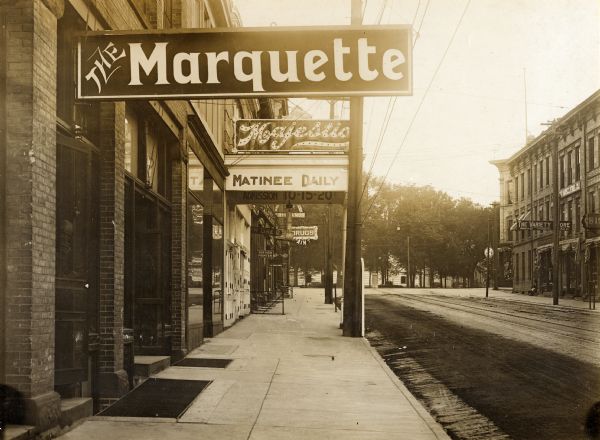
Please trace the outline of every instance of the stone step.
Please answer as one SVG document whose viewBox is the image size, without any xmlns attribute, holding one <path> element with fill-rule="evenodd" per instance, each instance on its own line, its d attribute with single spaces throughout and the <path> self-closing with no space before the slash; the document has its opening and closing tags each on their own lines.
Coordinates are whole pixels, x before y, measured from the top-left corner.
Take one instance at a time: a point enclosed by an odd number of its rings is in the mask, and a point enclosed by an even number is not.
<svg viewBox="0 0 600 440">
<path fill-rule="evenodd" d="M 148 356 L 136 355 L 134 358 L 134 376 L 146 378 L 156 374 L 170 366 L 170 356 Z"/>
<path fill-rule="evenodd" d="M 10 425 L 10 424 L 5 427 L 4 437 L 0 436 L 3 440 L 24 440 L 33 439 L 35 436 L 35 427 L 31 426 L 23 425 Z"/>
<path fill-rule="evenodd" d="M 77 421 L 93 415 L 93 399 L 89 397 L 84 397 L 82 398 L 65 398 L 61 399 L 61 408 L 60 425 L 63 427 L 71 425 Z"/>
</svg>

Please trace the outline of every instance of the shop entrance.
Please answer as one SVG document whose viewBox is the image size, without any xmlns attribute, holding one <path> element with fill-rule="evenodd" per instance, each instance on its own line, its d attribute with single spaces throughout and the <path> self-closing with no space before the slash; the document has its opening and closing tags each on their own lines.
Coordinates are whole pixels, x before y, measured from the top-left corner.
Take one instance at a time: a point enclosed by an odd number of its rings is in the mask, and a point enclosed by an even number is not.
<svg viewBox="0 0 600 440">
<path fill-rule="evenodd" d="M 147 190 L 132 179 L 127 178 L 125 186 L 125 304 L 125 327 L 133 330 L 135 354 L 152 355 L 170 355 L 170 278 L 171 257 L 170 252 L 170 232 L 171 228 L 170 205 L 159 196 Z"/>
<path fill-rule="evenodd" d="M 55 367 L 55 389 L 63 397 L 93 396 L 94 390 L 95 354 L 98 348 L 98 332 L 97 311 L 98 289 L 99 185 L 99 156 L 93 147 L 78 140 L 57 134 L 56 228 Z"/>
</svg>

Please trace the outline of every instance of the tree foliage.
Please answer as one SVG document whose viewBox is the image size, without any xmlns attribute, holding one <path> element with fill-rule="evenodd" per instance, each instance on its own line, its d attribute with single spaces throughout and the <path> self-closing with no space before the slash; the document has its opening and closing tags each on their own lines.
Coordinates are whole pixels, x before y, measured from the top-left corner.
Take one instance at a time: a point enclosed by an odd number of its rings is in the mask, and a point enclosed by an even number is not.
<svg viewBox="0 0 600 440">
<path fill-rule="evenodd" d="M 473 286 L 475 269 L 484 258 L 483 252 L 488 242 L 488 221 L 489 209 L 476 204 L 467 198 L 455 199 L 445 193 L 428 186 L 413 186 L 384 184 L 378 192 L 381 181 L 373 178 L 361 203 L 364 217 L 362 232 L 362 254 L 367 270 L 380 272 L 384 284 L 390 275 L 406 269 L 408 264 L 407 240 L 410 236 L 410 253 L 412 284 L 417 273 L 425 269 L 431 277 L 435 276 L 440 279 L 450 277 L 463 280 L 466 285 Z M 326 225 L 329 220 L 333 225 L 333 264 L 341 271 L 343 234 L 342 219 L 343 211 L 341 206 L 334 206 L 331 221 L 328 216 L 328 207 L 324 205 L 304 205 L 306 219 L 294 219 L 293 225 L 319 225 L 319 239 L 303 245 L 293 245 L 291 253 L 292 267 L 306 271 L 323 270 L 325 265 Z"/>
<path fill-rule="evenodd" d="M 431 276 L 436 275 L 440 278 L 452 277 L 465 280 L 467 285 L 473 285 L 473 275 L 478 262 L 483 259 L 483 252 L 488 242 L 488 219 L 489 209 L 476 204 L 468 199 L 454 199 L 447 194 L 428 186 L 423 187 L 385 184 L 377 191 L 382 182 L 373 179 L 368 188 L 369 195 L 364 206 L 367 211 L 362 235 L 363 254 L 367 268 L 373 271 L 382 272 L 384 284 L 389 273 L 408 266 L 408 242 L 410 236 L 410 252 L 411 274 L 413 280 L 416 273 L 426 268 Z"/>
</svg>

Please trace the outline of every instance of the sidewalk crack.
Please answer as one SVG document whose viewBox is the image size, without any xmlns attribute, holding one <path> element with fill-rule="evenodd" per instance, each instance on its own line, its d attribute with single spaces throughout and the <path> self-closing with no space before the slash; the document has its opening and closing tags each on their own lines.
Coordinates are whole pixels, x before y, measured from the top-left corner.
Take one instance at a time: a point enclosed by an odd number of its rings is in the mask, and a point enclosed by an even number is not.
<svg viewBox="0 0 600 440">
<path fill-rule="evenodd" d="M 248 440 L 249 440 L 251 436 L 259 418 L 263 408 L 264 404 L 269 393 L 273 382 L 274 376 L 276 375 L 280 362 L 280 358 L 277 358 L 277 363 L 270 380 L 269 385 L 267 389 L 264 397 L 261 403 L 259 410 L 252 426 L 248 434 L 247 439 Z"/>
</svg>

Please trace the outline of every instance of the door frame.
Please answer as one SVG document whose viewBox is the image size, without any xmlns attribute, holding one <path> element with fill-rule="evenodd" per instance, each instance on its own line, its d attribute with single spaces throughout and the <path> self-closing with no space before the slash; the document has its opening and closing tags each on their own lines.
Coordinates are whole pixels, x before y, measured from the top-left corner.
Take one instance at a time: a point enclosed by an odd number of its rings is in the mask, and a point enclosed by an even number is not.
<svg viewBox="0 0 600 440">
<path fill-rule="evenodd" d="M 82 320 L 84 332 L 83 339 L 83 351 L 82 368 L 64 369 L 60 370 L 55 367 L 54 372 L 55 387 L 65 387 L 79 384 L 79 394 L 95 397 L 97 392 L 97 363 L 95 359 L 98 346 L 98 334 L 91 331 L 98 328 L 99 250 L 99 205 L 100 153 L 98 148 L 84 138 L 76 138 L 65 133 L 63 128 L 59 124 L 56 135 L 57 160 L 56 179 L 60 178 L 61 171 L 58 160 L 59 149 L 64 149 L 84 155 L 85 167 L 83 171 L 86 181 L 83 197 L 85 203 L 82 207 L 85 229 L 84 235 L 85 247 L 85 272 L 79 278 L 55 275 L 55 295 L 59 289 L 74 290 L 85 297 L 83 310 L 79 312 L 71 311 L 58 311 L 55 300 L 55 326 L 60 320 L 61 315 L 72 318 L 65 321 L 75 320 L 75 312 L 84 316 Z M 60 208 L 57 202 L 56 211 L 58 224 L 58 212 Z M 84 390 L 84 383 L 88 384 Z M 56 244 L 58 249 L 58 236 Z"/>
</svg>

